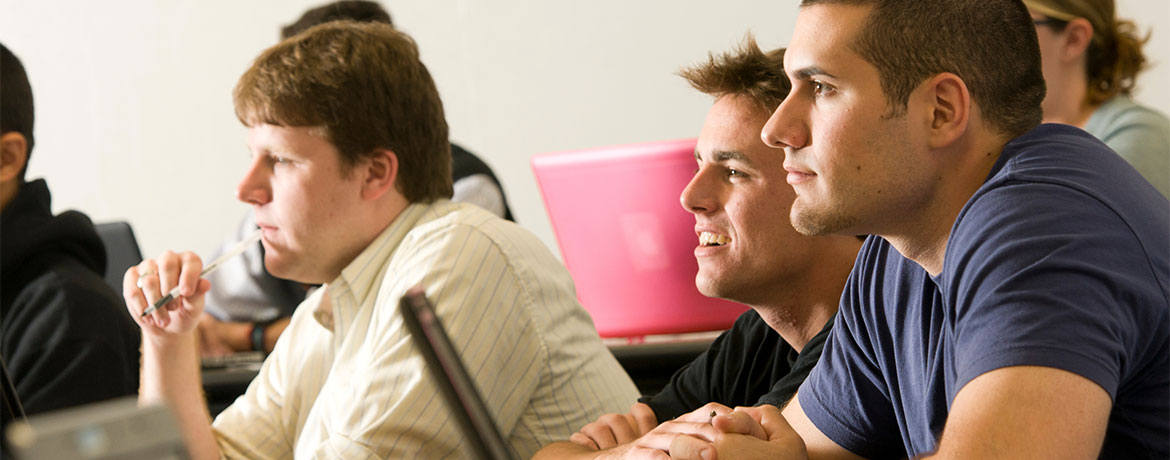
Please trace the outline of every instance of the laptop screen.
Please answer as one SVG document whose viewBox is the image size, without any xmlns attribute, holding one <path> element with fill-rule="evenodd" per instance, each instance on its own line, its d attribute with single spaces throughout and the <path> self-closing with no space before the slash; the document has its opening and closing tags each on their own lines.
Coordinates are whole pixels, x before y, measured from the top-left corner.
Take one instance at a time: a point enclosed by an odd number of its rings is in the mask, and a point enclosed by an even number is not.
<svg viewBox="0 0 1170 460">
<path fill-rule="evenodd" d="M 501 433 L 475 384 L 450 340 L 438 317 L 421 289 L 416 288 L 404 295 L 400 302 L 400 308 L 404 321 L 440 388 L 474 455 L 485 460 L 508 460 L 517 457 Z"/>
</svg>

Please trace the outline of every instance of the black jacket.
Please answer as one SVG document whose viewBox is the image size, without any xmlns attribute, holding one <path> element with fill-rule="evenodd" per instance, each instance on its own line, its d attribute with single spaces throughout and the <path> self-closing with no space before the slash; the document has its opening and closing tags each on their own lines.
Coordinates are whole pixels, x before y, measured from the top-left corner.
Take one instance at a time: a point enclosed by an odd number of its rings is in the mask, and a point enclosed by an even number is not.
<svg viewBox="0 0 1170 460">
<path fill-rule="evenodd" d="M 106 256 L 104 248 L 89 218 L 80 212 L 69 211 L 53 217 L 50 210 L 50 193 L 43 179 L 23 184 L 15 199 L 0 213 L 0 307 L 0 350 L 26 413 L 31 414 L 137 393 L 140 333 L 119 296 L 103 280 Z"/>
<path fill-rule="evenodd" d="M 488 177 L 496 186 L 499 189 L 504 208 L 504 213 L 503 218 L 510 221 L 515 221 L 503 190 L 503 186 L 488 165 L 479 158 L 457 144 L 451 143 L 450 147 L 452 159 L 452 173 L 453 181 L 457 182 L 461 179 L 478 174 L 482 174 Z"/>
</svg>

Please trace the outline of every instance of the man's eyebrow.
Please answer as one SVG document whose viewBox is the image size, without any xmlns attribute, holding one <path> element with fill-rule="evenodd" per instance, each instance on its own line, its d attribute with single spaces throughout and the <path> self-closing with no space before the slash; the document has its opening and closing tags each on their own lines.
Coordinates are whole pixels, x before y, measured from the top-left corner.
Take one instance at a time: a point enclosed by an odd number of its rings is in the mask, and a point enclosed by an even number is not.
<svg viewBox="0 0 1170 460">
<path fill-rule="evenodd" d="M 732 160 L 744 162 L 749 162 L 747 157 L 741 152 L 737 151 L 715 151 L 713 156 L 715 157 L 715 161 L 719 162 L 732 161 Z"/>
<path fill-rule="evenodd" d="M 794 79 L 803 80 L 809 80 L 811 77 L 821 75 L 831 78 L 837 78 L 834 75 L 817 66 L 810 66 L 799 69 L 794 72 Z"/>
<path fill-rule="evenodd" d="M 738 161 L 750 164 L 751 163 L 747 156 L 738 151 L 717 150 L 710 153 L 711 162 L 715 162 Z M 697 148 L 694 153 L 694 158 L 698 161 L 702 161 L 702 154 Z"/>
</svg>

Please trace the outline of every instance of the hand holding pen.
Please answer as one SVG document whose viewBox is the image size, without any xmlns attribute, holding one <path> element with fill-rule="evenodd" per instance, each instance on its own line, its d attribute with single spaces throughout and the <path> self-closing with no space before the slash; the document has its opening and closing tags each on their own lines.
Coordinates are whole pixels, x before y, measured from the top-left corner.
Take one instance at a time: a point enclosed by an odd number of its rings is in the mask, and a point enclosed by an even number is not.
<svg viewBox="0 0 1170 460">
<path fill-rule="evenodd" d="M 153 260 L 147 260 L 127 271 L 123 281 L 123 294 L 131 314 L 144 328 L 148 323 L 173 332 L 185 332 L 194 327 L 202 310 L 202 296 L 210 287 L 209 282 L 202 278 L 217 269 L 227 260 L 243 252 L 257 242 L 262 234 L 260 230 L 256 230 L 233 248 L 205 266 L 196 254 L 189 252 L 178 254 L 168 251 Z M 185 297 L 179 307 L 163 308 L 181 296 Z M 169 328 L 174 312 L 181 319 L 188 318 Z M 146 319 L 153 313 L 153 318 Z"/>
</svg>

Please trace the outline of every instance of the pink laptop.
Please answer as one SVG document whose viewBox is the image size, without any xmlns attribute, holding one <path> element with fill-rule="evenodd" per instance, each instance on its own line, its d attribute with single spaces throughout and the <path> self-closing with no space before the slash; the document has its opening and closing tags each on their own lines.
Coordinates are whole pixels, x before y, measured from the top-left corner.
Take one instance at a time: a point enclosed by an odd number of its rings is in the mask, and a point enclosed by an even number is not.
<svg viewBox="0 0 1170 460">
<path fill-rule="evenodd" d="M 693 252 L 698 243 L 693 216 L 680 205 L 679 196 L 697 168 L 694 158 L 695 139 L 687 139 L 543 154 L 532 158 L 532 164 L 565 263 L 575 282 L 579 300 L 592 317 L 601 337 L 632 337 L 727 329 L 747 307 L 741 304 L 703 296 L 694 285 L 697 266 Z"/>
</svg>

